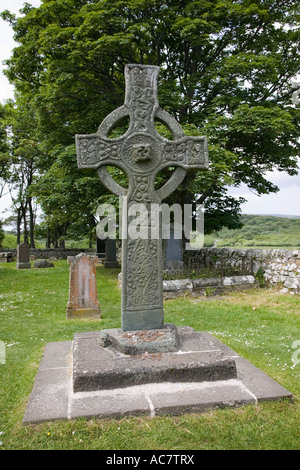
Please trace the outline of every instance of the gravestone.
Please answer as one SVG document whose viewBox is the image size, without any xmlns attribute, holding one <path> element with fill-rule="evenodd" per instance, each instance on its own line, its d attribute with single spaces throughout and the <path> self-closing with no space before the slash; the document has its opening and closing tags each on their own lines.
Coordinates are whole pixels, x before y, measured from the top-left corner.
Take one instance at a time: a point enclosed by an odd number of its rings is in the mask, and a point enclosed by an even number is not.
<svg viewBox="0 0 300 470">
<path fill-rule="evenodd" d="M 172 193 L 183 180 L 188 169 L 208 169 L 208 155 L 206 138 L 186 136 L 176 120 L 158 106 L 157 85 L 159 66 L 127 65 L 125 69 L 126 88 L 124 105 L 113 112 L 104 119 L 96 134 L 76 136 L 77 160 L 79 169 L 95 169 L 102 183 L 115 194 L 124 197 L 123 211 L 123 220 L 132 221 L 128 214 L 133 204 L 143 203 L 150 213 L 151 202 L 160 204 L 162 200 Z M 123 331 L 161 329 L 164 325 L 163 302 L 163 290 L 162 243 L 161 236 L 157 239 L 151 239 L 150 230 L 148 239 L 133 239 L 128 236 L 122 240 L 122 291 L 121 322 Z M 128 177 L 129 183 L 128 191 L 120 186 L 109 174 L 106 166 L 116 166 L 122 169 Z M 177 168 L 162 188 L 155 190 L 154 185 L 155 175 L 162 169 L 172 166 Z M 112 139 L 108 137 L 111 130 L 124 117 L 130 117 L 130 125 L 128 131 L 120 138 Z M 158 134 L 155 128 L 155 118 L 165 124 L 173 134 L 174 140 L 166 140 Z"/>
<path fill-rule="evenodd" d="M 178 271 L 182 270 L 184 266 L 183 259 L 182 240 L 180 239 L 174 238 L 174 231 L 170 231 L 170 238 L 165 241 L 165 260 L 164 267 L 166 271 Z"/>
<path fill-rule="evenodd" d="M 68 302 L 66 314 L 68 319 L 81 318 L 93 318 L 100 319 L 100 308 L 97 296 L 96 269 L 97 257 L 82 253 L 74 257 L 68 257 L 68 262 L 70 266 L 69 301 Z"/>
<path fill-rule="evenodd" d="M 119 266 L 116 255 L 117 255 L 116 242 L 116 240 L 114 239 L 107 238 L 105 242 L 105 253 L 104 268 L 118 268 Z"/>
<path fill-rule="evenodd" d="M 29 244 L 28 244 L 24 242 L 24 243 L 19 244 L 17 247 L 17 261 L 16 265 L 17 269 L 26 269 L 31 268 L 31 265 L 29 255 Z"/>
<path fill-rule="evenodd" d="M 102 260 L 105 258 L 105 240 L 100 240 L 102 239 L 97 238 L 96 245 L 96 250 L 98 258 Z"/>
</svg>

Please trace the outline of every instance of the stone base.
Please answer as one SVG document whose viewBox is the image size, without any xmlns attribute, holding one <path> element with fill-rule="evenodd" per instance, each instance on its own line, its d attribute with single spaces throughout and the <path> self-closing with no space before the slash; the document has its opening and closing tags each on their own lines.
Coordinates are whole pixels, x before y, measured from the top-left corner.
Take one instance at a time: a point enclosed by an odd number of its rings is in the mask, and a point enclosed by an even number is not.
<svg viewBox="0 0 300 470">
<path fill-rule="evenodd" d="M 162 329 L 148 330 L 124 331 L 120 329 L 101 330 L 99 337 L 99 344 L 103 347 L 111 347 L 124 354 L 131 355 L 138 355 L 146 352 L 151 353 L 159 353 L 174 352 L 178 350 L 180 342 L 176 326 L 171 324 L 165 324 Z"/>
<path fill-rule="evenodd" d="M 67 309 L 66 312 L 66 318 L 69 319 L 85 319 L 83 318 L 90 319 L 96 319 L 100 320 L 101 314 L 100 308 L 76 308 L 78 309 L 72 308 L 74 309 Z"/>
<path fill-rule="evenodd" d="M 188 327 L 178 328 L 181 339 L 185 336 L 186 351 L 178 350 L 176 361 L 173 353 L 159 354 L 143 354 L 139 356 L 124 357 L 122 353 L 114 353 L 108 348 L 102 348 L 105 352 L 104 362 L 108 357 L 112 365 L 117 354 L 121 363 L 114 371 L 116 378 L 114 383 L 108 380 L 110 367 L 107 363 L 99 363 L 99 356 L 95 358 L 94 353 L 99 354 L 99 332 L 84 333 L 75 335 L 74 341 L 47 343 L 22 424 L 38 423 L 44 421 L 60 419 L 71 419 L 79 417 L 114 418 L 122 418 L 126 416 L 149 416 L 191 413 L 201 412 L 212 409 L 253 404 L 266 400 L 293 399 L 293 395 L 280 385 L 211 335 L 204 332 L 198 333 Z M 192 366 L 185 377 L 185 382 L 176 377 L 180 356 L 190 356 L 190 366 L 194 357 L 201 355 L 207 372 L 200 379 L 195 377 Z M 204 361 L 211 353 L 215 364 L 213 368 L 216 371 L 217 353 L 221 362 L 225 357 L 228 365 L 234 363 L 236 368 L 227 377 L 208 374 L 210 361 Z M 76 377 L 84 378 L 84 365 L 88 374 L 91 378 L 90 372 L 102 371 L 103 382 L 100 388 L 95 388 L 93 381 L 85 380 L 85 390 L 76 391 Z M 136 379 L 140 371 L 155 371 L 155 381 L 139 383 Z M 126 372 L 125 366 L 134 373 L 133 380 L 125 386 L 124 379 Z M 205 352 L 198 349 L 206 346 Z M 170 373 L 161 373 L 168 368 Z M 107 376 L 103 375 L 104 370 L 108 371 Z M 172 367 L 176 372 L 171 374 Z"/>
<path fill-rule="evenodd" d="M 226 356 L 222 350 L 213 346 L 206 336 L 188 327 L 181 327 L 177 329 L 179 338 L 176 338 L 180 348 L 173 352 L 161 352 L 158 338 L 153 341 L 138 341 L 132 340 L 134 349 L 134 343 L 139 344 L 143 347 L 138 355 L 138 346 L 134 355 L 121 353 L 114 346 L 100 347 L 101 339 L 98 332 L 76 334 L 74 338 L 73 357 L 73 386 L 74 392 L 83 391 L 91 391 L 118 388 L 149 383 L 173 382 L 194 382 L 224 380 L 236 377 L 236 365 L 234 360 Z M 128 334 L 115 330 L 115 337 L 118 341 L 122 336 Z M 126 337 L 124 343 L 120 345 L 126 350 L 130 346 Z M 139 333 L 141 339 L 141 332 L 130 332 L 130 338 L 134 338 Z M 145 351 L 147 344 L 154 342 L 154 348 Z M 167 334 L 167 339 L 164 343 L 167 348 L 172 342 Z M 171 328 L 167 326 L 166 330 L 173 335 L 176 327 Z M 148 340 L 149 329 L 143 332 Z M 156 330 L 164 335 L 164 330 Z"/>
<path fill-rule="evenodd" d="M 29 262 L 23 262 L 19 263 L 16 263 L 16 268 L 19 269 L 27 269 L 31 268 L 31 263 Z"/>
</svg>

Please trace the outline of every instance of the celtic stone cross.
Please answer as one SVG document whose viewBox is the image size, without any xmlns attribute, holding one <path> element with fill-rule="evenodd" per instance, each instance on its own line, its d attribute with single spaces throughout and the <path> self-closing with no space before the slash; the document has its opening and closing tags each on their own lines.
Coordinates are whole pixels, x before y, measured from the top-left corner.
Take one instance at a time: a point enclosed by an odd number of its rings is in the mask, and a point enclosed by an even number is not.
<svg viewBox="0 0 300 470">
<path fill-rule="evenodd" d="M 142 203 L 149 208 L 154 203 L 159 204 L 179 186 L 189 169 L 208 169 L 208 154 L 206 137 L 194 137 L 186 136 L 177 121 L 158 106 L 157 85 L 159 67 L 132 64 L 125 67 L 126 91 L 124 105 L 114 111 L 103 120 L 96 134 L 86 135 L 76 135 L 77 159 L 79 169 L 94 168 L 103 184 L 114 193 L 125 198 L 126 220 L 130 220 L 128 213 L 132 204 Z M 163 290 L 162 243 L 161 239 L 151 239 L 150 232 L 148 239 L 141 238 L 135 239 L 128 237 L 122 240 L 122 287 L 121 326 L 123 331 L 159 329 L 163 327 L 164 318 L 163 311 Z M 108 171 L 106 166 L 115 166 L 124 171 L 128 178 L 128 189 L 123 188 L 113 179 Z M 154 182 L 157 174 L 162 168 L 176 167 L 171 177 L 161 188 L 155 189 Z M 130 123 L 127 133 L 116 139 L 108 137 L 112 129 L 125 117 L 129 117 Z M 165 124 L 172 133 L 174 140 L 168 140 L 159 135 L 155 127 L 155 119 Z"/>
</svg>

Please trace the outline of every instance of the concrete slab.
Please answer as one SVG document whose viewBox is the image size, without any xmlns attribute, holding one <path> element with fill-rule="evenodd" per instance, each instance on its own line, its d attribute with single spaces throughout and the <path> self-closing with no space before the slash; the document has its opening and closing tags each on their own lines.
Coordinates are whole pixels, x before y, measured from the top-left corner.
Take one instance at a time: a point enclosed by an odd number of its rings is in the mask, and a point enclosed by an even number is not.
<svg viewBox="0 0 300 470">
<path fill-rule="evenodd" d="M 118 387 L 108 390 L 84 391 L 73 392 L 73 375 L 72 352 L 75 344 L 71 341 L 47 344 L 23 420 L 23 424 L 37 423 L 48 420 L 65 419 L 73 419 L 78 417 L 119 418 L 126 416 L 138 416 L 142 415 L 152 417 L 158 415 L 192 413 L 223 407 L 234 407 L 249 404 L 256 404 L 263 400 L 293 399 L 292 394 L 261 371 L 211 335 L 207 333 L 201 334 L 203 344 L 212 348 L 224 348 L 228 356 L 235 361 L 237 370 L 237 377 L 224 380 L 193 382 L 173 382 L 147 383 L 122 387 Z M 195 335 L 185 347 L 192 347 L 186 354 L 192 354 L 197 346 Z M 81 335 L 87 342 L 95 337 L 95 331 Z M 179 355 L 185 352 L 181 351 Z"/>
<path fill-rule="evenodd" d="M 23 424 L 31 423 L 33 418 L 38 422 L 50 420 L 63 419 L 67 419 L 68 415 L 68 411 L 69 399 L 72 386 L 71 379 L 72 363 L 71 365 L 72 355 L 72 341 L 65 341 L 67 342 L 47 343 L 45 349 L 44 354 L 39 367 L 34 386 L 23 420 Z"/>
</svg>

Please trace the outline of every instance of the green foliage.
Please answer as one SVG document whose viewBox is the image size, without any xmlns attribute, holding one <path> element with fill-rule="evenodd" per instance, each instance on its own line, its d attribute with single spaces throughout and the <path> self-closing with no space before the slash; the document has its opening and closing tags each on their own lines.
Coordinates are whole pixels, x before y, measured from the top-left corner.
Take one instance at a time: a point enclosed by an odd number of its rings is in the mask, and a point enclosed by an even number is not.
<svg viewBox="0 0 300 470">
<path fill-rule="evenodd" d="M 250 215 L 242 215 L 241 218 L 242 228 L 235 230 L 231 230 L 224 228 L 217 233 L 216 238 L 217 239 L 216 244 L 219 247 L 225 246 L 229 247 L 233 246 L 250 247 L 260 247 L 264 246 L 269 248 L 274 247 L 300 247 L 300 218 L 285 218 L 272 216 Z"/>
<path fill-rule="evenodd" d="M 64 148 L 58 146 L 52 153 L 53 159 L 53 163 L 49 169 L 33 185 L 31 191 L 41 206 L 45 214 L 44 224 L 49 229 L 56 230 L 60 229 L 59 238 L 63 239 L 68 236 L 77 240 L 81 239 L 82 237 L 94 234 L 96 222 L 95 218 L 91 214 L 96 214 L 96 209 L 104 190 L 102 185 L 94 173 L 89 172 L 86 174 L 78 170 L 76 157 L 75 144 Z"/>
<path fill-rule="evenodd" d="M 300 109 L 292 104 L 292 94 L 298 87 L 295 83 L 300 64 L 297 48 L 300 39 L 298 2 L 294 0 L 280 1 L 262 0 L 208 0 L 204 2 L 187 0 L 104 0 L 100 1 L 78 0 L 43 1 L 38 9 L 25 4 L 22 17 L 18 18 L 7 11 L 1 14 L 12 26 L 18 46 L 7 63 L 7 75 L 20 94 L 27 97 L 36 116 L 36 129 L 41 147 L 47 155 L 47 162 L 53 158 L 53 148 L 72 146 L 75 134 L 94 133 L 105 116 L 124 102 L 124 66 L 129 63 L 157 64 L 161 67 L 159 82 L 159 104 L 175 117 L 191 135 L 208 135 L 211 169 L 206 174 L 191 172 L 173 197 L 177 202 L 186 203 L 194 202 L 205 203 L 207 210 L 207 231 L 212 232 L 222 227 L 235 228 L 240 226 L 239 209 L 243 200 L 234 200 L 226 194 L 228 186 L 245 183 L 259 195 L 279 190 L 265 176 L 267 171 L 278 169 L 293 175 L 297 173 L 299 149 L 299 131 Z M 158 124 L 157 130 L 169 139 L 171 134 Z M 120 135 L 120 129 L 115 129 L 113 137 Z M 159 178 L 166 178 L 167 169 Z M 123 174 L 116 174 L 116 179 L 123 178 Z"/>
<path fill-rule="evenodd" d="M 264 271 L 262 267 L 260 267 L 255 274 L 255 278 L 257 282 L 258 282 L 260 287 L 263 288 L 265 286 Z"/>
</svg>

